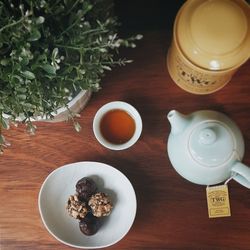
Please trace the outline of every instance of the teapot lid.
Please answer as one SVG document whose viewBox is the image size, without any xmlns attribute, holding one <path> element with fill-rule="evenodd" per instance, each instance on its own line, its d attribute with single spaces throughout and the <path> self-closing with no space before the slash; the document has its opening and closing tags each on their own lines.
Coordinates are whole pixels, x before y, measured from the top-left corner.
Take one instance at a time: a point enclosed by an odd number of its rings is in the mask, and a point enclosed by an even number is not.
<svg viewBox="0 0 250 250">
<path fill-rule="evenodd" d="M 179 14 L 175 25 L 176 39 L 182 52 L 195 64 L 205 69 L 218 70 L 223 70 L 238 67 L 248 59 L 250 55 L 249 42 L 250 44 L 250 21 L 249 6 L 245 1 L 239 0 L 234 1 L 226 0 L 213 0 L 209 1 L 197 0 L 190 0 L 184 4 Z"/>
<path fill-rule="evenodd" d="M 217 167 L 224 164 L 232 158 L 236 151 L 236 140 L 234 135 L 228 126 L 218 121 L 206 121 L 200 123 L 194 127 L 190 134 L 188 142 L 188 151 L 192 158 L 200 165 L 207 167 Z"/>
</svg>

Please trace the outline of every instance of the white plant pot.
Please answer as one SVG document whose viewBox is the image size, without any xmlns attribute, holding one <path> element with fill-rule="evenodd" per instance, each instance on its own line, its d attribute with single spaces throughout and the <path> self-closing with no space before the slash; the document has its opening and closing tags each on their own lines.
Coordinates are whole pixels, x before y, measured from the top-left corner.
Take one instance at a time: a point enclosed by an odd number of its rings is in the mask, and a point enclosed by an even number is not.
<svg viewBox="0 0 250 250">
<path fill-rule="evenodd" d="M 91 93 L 93 93 L 89 90 L 83 90 L 73 98 L 68 104 L 69 109 L 74 113 L 77 114 L 86 106 L 91 96 Z M 54 118 L 52 119 L 45 119 L 41 117 L 41 121 L 52 122 L 58 122 L 67 120 L 69 117 L 69 112 L 67 108 L 63 107 L 61 108 L 59 108 L 54 114 L 53 112 Z"/>
<path fill-rule="evenodd" d="M 76 114 L 80 112 L 87 104 L 91 96 L 91 93 L 93 93 L 89 90 L 83 90 L 77 94 L 68 104 L 68 108 L 74 113 Z M 47 119 L 44 115 L 43 117 L 41 116 L 36 117 L 36 119 L 31 119 L 31 121 L 35 121 L 54 122 L 59 122 L 67 120 L 69 117 L 69 112 L 67 108 L 64 107 L 60 108 L 51 114 L 55 117 L 52 119 Z M 4 114 L 4 117 L 8 119 L 10 117 L 8 114 Z M 18 121 L 22 121 L 22 119 L 23 118 L 19 117 L 15 120 Z"/>
</svg>

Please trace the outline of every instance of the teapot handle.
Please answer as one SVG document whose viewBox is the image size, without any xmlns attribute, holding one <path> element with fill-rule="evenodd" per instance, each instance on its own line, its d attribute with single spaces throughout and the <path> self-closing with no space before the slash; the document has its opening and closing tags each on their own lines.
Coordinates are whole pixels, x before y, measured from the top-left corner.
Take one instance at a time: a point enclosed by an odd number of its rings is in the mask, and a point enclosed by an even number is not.
<svg viewBox="0 0 250 250">
<path fill-rule="evenodd" d="M 233 175 L 234 173 L 233 179 L 242 185 L 250 189 L 250 168 L 242 163 L 240 162 L 236 162 L 232 168 Z"/>
</svg>

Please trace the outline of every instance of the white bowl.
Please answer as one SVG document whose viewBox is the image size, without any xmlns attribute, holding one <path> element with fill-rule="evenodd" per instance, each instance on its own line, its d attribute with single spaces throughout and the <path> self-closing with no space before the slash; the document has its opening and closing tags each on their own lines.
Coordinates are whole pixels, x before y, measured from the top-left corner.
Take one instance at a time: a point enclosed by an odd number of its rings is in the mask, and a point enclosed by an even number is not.
<svg viewBox="0 0 250 250">
<path fill-rule="evenodd" d="M 58 168 L 48 175 L 41 187 L 38 200 L 39 211 L 43 222 L 47 230 L 58 240 L 63 243 L 72 247 L 93 249 L 107 247 L 116 243 L 122 239 L 128 232 L 132 225 L 135 218 L 137 205 L 135 192 L 132 185 L 125 175 L 116 169 L 106 164 L 95 162 L 79 162 L 66 165 Z M 91 177 L 96 183 L 99 191 L 107 193 L 111 198 L 113 202 L 113 209 L 110 215 L 106 217 L 104 222 L 101 227 L 95 235 L 89 236 L 82 234 L 79 228 L 78 220 L 71 217 L 66 210 L 66 204 L 70 195 L 75 194 L 75 186 L 78 180 L 84 177 Z"/>
</svg>

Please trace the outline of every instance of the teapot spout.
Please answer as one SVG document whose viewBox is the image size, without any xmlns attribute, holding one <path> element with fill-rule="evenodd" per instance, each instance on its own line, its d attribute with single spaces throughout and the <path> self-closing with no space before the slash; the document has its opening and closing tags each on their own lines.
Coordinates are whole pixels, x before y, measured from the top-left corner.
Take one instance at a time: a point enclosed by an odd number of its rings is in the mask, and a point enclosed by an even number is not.
<svg viewBox="0 0 250 250">
<path fill-rule="evenodd" d="M 175 135 L 182 133 L 188 125 L 189 124 L 189 120 L 186 115 L 184 115 L 179 112 L 175 110 L 173 110 L 168 113 L 167 117 L 171 125 L 171 132 L 174 136 Z"/>
</svg>

